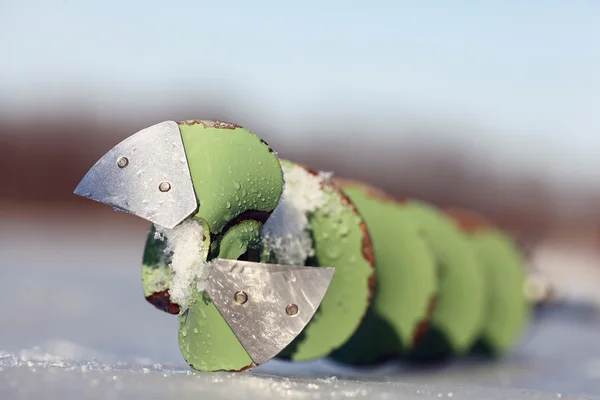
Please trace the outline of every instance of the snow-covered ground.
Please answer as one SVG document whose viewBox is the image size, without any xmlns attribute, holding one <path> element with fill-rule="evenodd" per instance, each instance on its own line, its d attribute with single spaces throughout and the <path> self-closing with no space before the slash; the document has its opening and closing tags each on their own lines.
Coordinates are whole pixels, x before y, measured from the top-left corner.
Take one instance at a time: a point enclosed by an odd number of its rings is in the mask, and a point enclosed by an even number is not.
<svg viewBox="0 0 600 400">
<path fill-rule="evenodd" d="M 518 349 L 507 359 L 496 362 L 463 361 L 427 369 L 411 369 L 401 364 L 389 364 L 372 371 L 343 369 L 324 361 L 305 364 L 290 364 L 273 361 L 253 371 L 240 374 L 192 372 L 181 357 L 177 343 L 177 322 L 175 317 L 157 311 L 144 301 L 141 288 L 140 259 L 145 237 L 146 224 L 134 217 L 124 216 L 125 223 L 95 223 L 83 221 L 77 224 L 60 219 L 43 219 L 3 218 L 0 227 L 0 322 L 0 399 L 39 398 L 52 399 L 75 398 L 192 398 L 213 399 L 326 398 L 421 399 L 430 398 L 485 399 L 513 399 L 600 398 L 600 319 L 594 310 L 565 307 L 547 312 L 534 324 Z"/>
</svg>

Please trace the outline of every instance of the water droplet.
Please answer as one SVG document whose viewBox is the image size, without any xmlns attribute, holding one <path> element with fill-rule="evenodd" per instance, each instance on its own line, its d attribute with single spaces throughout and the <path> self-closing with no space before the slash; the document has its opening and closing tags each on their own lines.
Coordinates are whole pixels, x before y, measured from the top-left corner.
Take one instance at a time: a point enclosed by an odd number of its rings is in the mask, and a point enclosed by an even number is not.
<svg viewBox="0 0 600 400">
<path fill-rule="evenodd" d="M 247 194 L 247 192 L 244 188 L 241 193 L 242 197 L 245 197 Z"/>
<path fill-rule="evenodd" d="M 198 328 L 194 328 L 193 330 L 195 334 L 198 334 L 199 332 Z"/>
<path fill-rule="evenodd" d="M 182 330 L 181 332 L 183 337 L 186 337 L 187 335 L 187 331 L 186 329 L 182 329 Z"/>
<path fill-rule="evenodd" d="M 200 313 L 202 317 L 202 318 L 206 319 L 206 315 L 203 309 L 200 309 Z"/>
<path fill-rule="evenodd" d="M 234 181 L 234 188 L 235 186 L 236 190 L 240 190 L 241 189 L 241 185 L 240 182 L 236 181 Z"/>
<path fill-rule="evenodd" d="M 350 230 L 348 225 L 341 223 L 339 232 L 341 236 L 346 236 L 348 235 Z"/>
<path fill-rule="evenodd" d="M 332 259 L 335 259 L 339 257 L 341 253 L 340 248 L 337 246 L 330 246 L 327 251 L 327 256 Z"/>
<path fill-rule="evenodd" d="M 231 204 L 228 200 L 226 204 L 227 209 L 230 209 L 231 208 Z"/>
</svg>

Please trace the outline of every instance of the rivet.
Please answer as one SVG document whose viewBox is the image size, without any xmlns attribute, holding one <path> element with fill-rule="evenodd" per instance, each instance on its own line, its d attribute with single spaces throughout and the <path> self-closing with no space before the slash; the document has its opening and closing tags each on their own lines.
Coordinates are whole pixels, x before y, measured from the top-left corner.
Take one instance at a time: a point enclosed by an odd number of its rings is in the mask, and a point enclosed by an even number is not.
<svg viewBox="0 0 600 400">
<path fill-rule="evenodd" d="M 241 304 L 245 304 L 248 300 L 248 295 L 243 291 L 237 291 L 234 295 L 234 299 L 236 303 Z"/>
<path fill-rule="evenodd" d="M 297 315 L 299 310 L 297 305 L 295 304 L 289 304 L 286 308 L 286 312 L 289 316 L 293 316 Z"/>
<path fill-rule="evenodd" d="M 162 192 L 168 192 L 171 188 L 171 186 L 169 182 L 161 182 L 159 186 L 159 190 Z"/>
<path fill-rule="evenodd" d="M 129 164 L 129 160 L 125 157 L 120 157 L 117 161 L 117 166 L 120 168 L 124 168 Z"/>
</svg>

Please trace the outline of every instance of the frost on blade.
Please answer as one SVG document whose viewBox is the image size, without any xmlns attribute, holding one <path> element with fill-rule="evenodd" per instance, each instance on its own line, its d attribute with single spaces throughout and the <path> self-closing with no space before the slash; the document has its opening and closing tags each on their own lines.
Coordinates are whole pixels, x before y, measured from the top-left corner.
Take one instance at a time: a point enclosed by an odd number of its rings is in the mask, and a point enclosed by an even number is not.
<svg viewBox="0 0 600 400">
<path fill-rule="evenodd" d="M 316 175 L 302 167 L 291 163 L 281 163 L 284 174 L 285 185 L 281 200 L 271 216 L 266 222 L 261 233 L 265 247 L 272 252 L 277 263 L 288 265 L 304 265 L 308 258 L 314 256 L 314 248 L 309 225 L 309 215 L 327 204 L 328 198 L 322 187 L 323 182 L 328 179 L 328 175 Z"/>
<path fill-rule="evenodd" d="M 165 240 L 164 252 L 170 256 L 169 268 L 173 272 L 169 292 L 171 302 L 179 305 L 182 312 L 188 308 L 194 291 L 203 290 L 206 279 L 210 271 L 209 266 L 205 259 L 203 252 L 205 237 L 202 224 L 194 220 L 189 220 L 171 229 L 156 226 L 155 238 L 159 240 Z M 155 280 L 160 283 L 160 275 Z"/>
</svg>

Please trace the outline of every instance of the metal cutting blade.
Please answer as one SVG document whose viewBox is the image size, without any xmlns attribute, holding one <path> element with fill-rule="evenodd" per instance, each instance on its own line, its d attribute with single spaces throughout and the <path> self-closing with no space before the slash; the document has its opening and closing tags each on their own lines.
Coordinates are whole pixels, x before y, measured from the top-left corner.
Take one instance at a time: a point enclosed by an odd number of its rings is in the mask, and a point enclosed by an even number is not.
<svg viewBox="0 0 600 400">
<path fill-rule="evenodd" d="M 166 121 L 144 129 L 127 138 L 106 153 L 88 172 L 77 187 L 74 193 L 111 206 L 117 210 L 133 214 L 161 226 L 173 228 L 195 212 L 198 205 L 178 124 L 172 121 Z"/>
<path fill-rule="evenodd" d="M 263 364 L 278 354 L 299 335 L 312 318 L 322 301 L 332 280 L 334 273 L 334 268 L 277 265 L 235 260 L 217 259 L 211 262 L 212 268 L 208 277 L 205 290 L 242 345 L 256 364 Z"/>
</svg>

